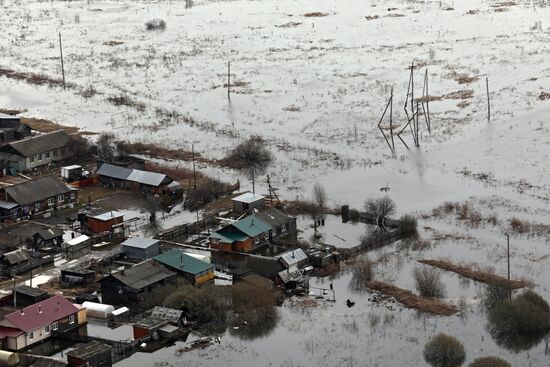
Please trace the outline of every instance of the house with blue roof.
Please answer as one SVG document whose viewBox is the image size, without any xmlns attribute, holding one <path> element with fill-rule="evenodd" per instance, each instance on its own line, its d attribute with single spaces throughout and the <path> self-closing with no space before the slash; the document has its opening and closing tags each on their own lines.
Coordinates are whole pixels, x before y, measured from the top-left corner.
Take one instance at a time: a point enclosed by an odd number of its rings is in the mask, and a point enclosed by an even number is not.
<svg viewBox="0 0 550 367">
<path fill-rule="evenodd" d="M 236 221 L 211 234 L 209 238 L 210 243 L 210 247 L 230 252 L 249 252 L 253 250 L 263 241 L 268 241 L 273 227 L 256 215 L 252 215 Z"/>
</svg>

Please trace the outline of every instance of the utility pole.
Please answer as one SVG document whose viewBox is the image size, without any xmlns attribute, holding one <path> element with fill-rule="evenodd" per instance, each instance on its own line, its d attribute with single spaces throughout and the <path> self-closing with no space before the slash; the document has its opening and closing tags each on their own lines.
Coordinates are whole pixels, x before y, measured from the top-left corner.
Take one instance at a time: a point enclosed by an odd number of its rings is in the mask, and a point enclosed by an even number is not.
<svg viewBox="0 0 550 367">
<path fill-rule="evenodd" d="M 16 279 L 14 275 L 13 280 L 13 301 L 14 309 L 18 308 L 17 307 L 17 303 L 16 290 Z"/>
<path fill-rule="evenodd" d="M 507 278 L 510 282 L 510 237 L 508 233 L 506 233 L 507 241 Z M 508 292 L 509 300 L 511 300 L 512 296 L 512 291 L 510 288 Z"/>
<path fill-rule="evenodd" d="M 197 189 L 196 172 L 195 161 L 194 144 L 192 144 L 192 155 L 193 169 L 194 187 L 195 191 Z"/>
<path fill-rule="evenodd" d="M 485 84 L 487 87 L 487 121 L 491 122 L 491 102 L 489 98 L 489 78 L 486 77 L 485 80 Z"/>
<path fill-rule="evenodd" d="M 228 99 L 230 99 L 230 62 L 228 62 L 227 80 L 227 91 Z"/>
<path fill-rule="evenodd" d="M 65 78 L 64 65 L 63 58 L 62 43 L 61 38 L 61 34 L 59 31 L 59 43 L 60 49 L 61 67 L 62 71 L 63 85 L 65 91 L 66 89 Z"/>
</svg>

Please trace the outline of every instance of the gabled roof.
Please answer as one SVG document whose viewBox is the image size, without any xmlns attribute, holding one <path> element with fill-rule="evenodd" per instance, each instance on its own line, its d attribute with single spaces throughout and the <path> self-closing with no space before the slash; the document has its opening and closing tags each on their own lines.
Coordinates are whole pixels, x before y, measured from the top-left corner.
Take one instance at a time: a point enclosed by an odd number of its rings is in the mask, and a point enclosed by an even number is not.
<svg viewBox="0 0 550 367">
<path fill-rule="evenodd" d="M 4 201 L 0 200 L 0 209 L 10 210 L 15 208 L 19 205 L 17 203 L 9 202 Z"/>
<path fill-rule="evenodd" d="M 273 227 L 277 227 L 282 225 L 288 223 L 291 218 L 287 215 L 279 210 L 275 208 L 270 208 L 263 210 L 255 215 L 265 222 Z"/>
<path fill-rule="evenodd" d="M 17 328 L 27 332 L 29 332 L 69 316 L 78 312 L 79 309 L 66 299 L 59 295 L 55 295 L 55 296 L 6 315 L 5 318 L 6 319 Z"/>
<path fill-rule="evenodd" d="M 125 215 L 121 212 L 117 211 L 111 211 L 109 212 L 104 213 L 97 215 L 89 215 L 89 218 L 92 218 L 101 221 L 107 221 L 116 218 L 122 217 Z"/>
<path fill-rule="evenodd" d="M 49 228 L 42 228 L 36 231 L 36 235 L 37 233 L 42 239 L 46 241 L 54 239 L 58 237 L 63 236 L 64 232 L 64 230 L 60 228 L 56 227 L 53 227 Z"/>
<path fill-rule="evenodd" d="M 65 147 L 69 140 L 69 135 L 63 130 L 58 130 L 53 132 L 40 135 L 13 142 L 8 144 L 11 148 L 23 156 L 27 157 Z"/>
<path fill-rule="evenodd" d="M 151 317 L 157 318 L 158 319 L 165 320 L 171 323 L 175 324 L 179 323 L 179 322 L 183 315 L 183 311 L 176 309 L 169 308 L 157 306 L 156 306 L 152 309 L 151 313 Z"/>
<path fill-rule="evenodd" d="M 307 255 L 305 253 L 302 249 L 298 248 L 299 249 L 292 250 L 284 253 L 279 256 L 279 261 L 281 261 L 285 267 L 289 268 L 289 267 L 307 259 Z"/>
<path fill-rule="evenodd" d="M 141 289 L 150 285 L 153 285 L 163 280 L 171 278 L 177 275 L 173 272 L 160 265 L 156 265 L 151 261 L 147 261 L 138 264 L 123 271 L 112 274 L 111 276 L 127 286 L 136 289 Z"/>
<path fill-rule="evenodd" d="M 171 269 L 175 270 L 179 272 L 189 273 L 195 275 L 203 273 L 209 270 L 214 268 L 214 265 L 200 260 L 188 255 L 182 251 L 178 250 L 170 250 L 154 257 L 153 259 Z"/>
<path fill-rule="evenodd" d="M 272 227 L 268 224 L 255 215 L 251 215 L 235 222 L 231 224 L 231 225 L 247 235 L 251 237 L 255 237 L 272 229 Z"/>
<path fill-rule="evenodd" d="M 123 246 L 135 248 L 144 249 L 148 248 L 153 245 L 158 244 L 159 240 L 147 238 L 138 237 L 134 237 L 128 239 L 121 244 Z"/>
<path fill-rule="evenodd" d="M 53 197 L 70 192 L 72 189 L 70 188 L 54 176 L 47 176 L 8 187 L 5 190 L 10 199 L 20 205 L 30 204 L 45 200 L 51 197 Z"/>
<path fill-rule="evenodd" d="M 234 201 L 246 203 L 252 203 L 261 200 L 265 199 L 265 197 L 260 195 L 247 192 L 247 193 L 242 194 L 232 199 L 232 201 Z"/>
<path fill-rule="evenodd" d="M 16 328 L 12 328 L 8 327 L 0 326 L 0 339 L 2 339 L 5 337 L 17 337 L 23 334 L 24 332 L 21 330 Z"/>
<path fill-rule="evenodd" d="M 109 177 L 121 180 L 125 180 L 139 183 L 152 186 L 158 186 L 166 180 L 170 180 L 166 175 L 154 172 L 131 169 L 124 167 L 114 165 L 107 163 L 103 163 L 98 170 L 98 174 L 101 176 Z"/>
<path fill-rule="evenodd" d="M 30 257 L 27 251 L 22 249 L 17 249 L 17 250 L 5 253 L 4 256 L 9 263 L 13 265 L 17 264 L 21 262 L 26 261 L 30 259 Z"/>
</svg>

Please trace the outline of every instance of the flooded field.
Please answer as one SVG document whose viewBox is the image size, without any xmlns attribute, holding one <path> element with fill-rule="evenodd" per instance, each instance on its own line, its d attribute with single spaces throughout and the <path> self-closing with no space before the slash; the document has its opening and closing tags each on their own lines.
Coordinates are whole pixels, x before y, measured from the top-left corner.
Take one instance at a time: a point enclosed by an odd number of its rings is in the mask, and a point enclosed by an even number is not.
<svg viewBox="0 0 550 367">
<path fill-rule="evenodd" d="M 457 264 L 475 265 L 506 276 L 506 234 L 511 234 L 511 277 L 531 281 L 533 289 L 549 301 L 550 257 L 550 180 L 549 69 L 550 9 L 548 1 L 478 2 L 380 0 L 371 2 L 355 0 L 333 1 L 194 1 L 190 8 L 182 1 L 0 1 L 0 108 L 25 109 L 24 115 L 48 119 L 93 133 L 112 132 L 120 139 L 158 144 L 166 148 L 190 150 L 191 144 L 206 158 L 221 159 L 232 146 L 253 134 L 262 135 L 276 160 L 267 170 L 280 195 L 287 200 L 311 198 L 311 188 L 318 181 L 326 188 L 331 208 L 346 204 L 361 210 L 366 199 L 389 195 L 397 205 L 396 216 L 409 213 L 419 219 L 419 239 L 397 243 L 364 255 L 374 262 L 375 278 L 415 292 L 414 269 L 425 267 L 417 259 L 445 259 Z M 497 355 L 516 366 L 550 366 L 548 338 L 517 348 L 493 339 L 481 303 L 486 286 L 450 272 L 440 271 L 446 290 L 445 300 L 461 309 L 454 316 L 433 316 L 406 309 L 390 299 L 374 302 L 373 293 L 356 287 L 350 265 L 330 278 L 312 278 L 312 285 L 327 289 L 333 282 L 337 302 L 319 300 L 312 306 L 292 298 L 279 307 L 277 321 L 258 334 L 244 335 L 232 326 L 221 335 L 220 344 L 178 355 L 182 342 L 152 354 L 138 353 L 116 366 L 428 366 L 421 355 L 426 342 L 440 331 L 455 336 L 464 344 L 467 364 L 480 356 Z M 398 141 L 393 155 L 376 126 L 393 87 L 395 122 L 406 123 L 403 110 L 411 64 L 415 64 L 415 95 L 419 97 L 426 69 L 430 86 L 432 131 L 420 126 L 420 148 L 408 150 Z M 337 217 L 329 217 L 322 231 L 328 244 L 350 245 L 369 229 L 362 224 L 342 224 Z M 59 80 L 58 31 L 62 33 L 68 89 L 37 84 L 7 72 L 38 73 Z M 248 179 L 239 173 L 201 162 L 198 170 L 231 184 L 239 179 L 244 190 L 251 187 Z M 161 218 L 163 229 L 193 219 L 196 213 L 181 212 Z M 166 20 L 166 31 L 146 32 L 144 23 L 153 17 Z M 310 218 L 299 218 L 303 239 L 313 236 Z M 486 77 L 490 88 L 491 122 L 487 121 Z M 231 62 L 231 99 L 226 89 L 227 63 Z M 257 192 L 268 191 L 263 177 L 257 179 Z M 144 217 L 148 214 L 128 207 L 128 215 Z M 171 160 L 169 164 L 189 167 L 191 163 Z M 409 131 L 402 136 L 409 146 L 413 146 Z M 127 103 L 113 104 L 122 95 Z M 352 308 L 345 305 L 348 299 L 356 303 Z"/>
</svg>

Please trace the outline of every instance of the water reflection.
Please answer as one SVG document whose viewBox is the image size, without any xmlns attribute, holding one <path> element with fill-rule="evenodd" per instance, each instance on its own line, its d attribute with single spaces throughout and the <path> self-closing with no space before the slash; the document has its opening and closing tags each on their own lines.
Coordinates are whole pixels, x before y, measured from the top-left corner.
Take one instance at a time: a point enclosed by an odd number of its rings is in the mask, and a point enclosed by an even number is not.
<svg viewBox="0 0 550 367">
<path fill-rule="evenodd" d="M 234 322 L 235 326 L 229 330 L 231 334 L 245 340 L 252 340 L 258 338 L 269 336 L 276 327 L 279 320 L 279 314 L 276 306 L 266 305 L 257 308 L 243 314 L 236 314 Z"/>
</svg>

